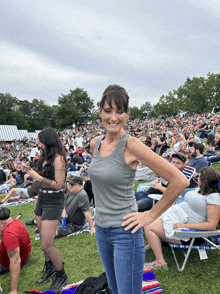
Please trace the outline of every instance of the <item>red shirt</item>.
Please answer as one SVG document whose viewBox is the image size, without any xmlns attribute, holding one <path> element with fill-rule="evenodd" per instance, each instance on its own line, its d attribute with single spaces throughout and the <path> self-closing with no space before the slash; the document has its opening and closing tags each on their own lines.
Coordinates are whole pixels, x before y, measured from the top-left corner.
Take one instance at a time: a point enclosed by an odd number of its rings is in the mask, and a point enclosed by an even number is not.
<svg viewBox="0 0 220 294">
<path fill-rule="evenodd" d="M 76 149 L 78 150 L 74 151 L 80 154 L 82 154 L 82 150 Z"/>
<path fill-rule="evenodd" d="M 27 230 L 21 221 L 17 219 L 12 219 L 12 222 L 8 225 L 5 228 L 2 233 L 0 247 L 0 262 L 4 268 L 10 269 L 9 268 L 9 258 L 7 252 L 18 247 L 20 247 L 21 267 L 25 264 L 29 256 L 31 249 L 31 243 L 29 235 Z"/>
</svg>

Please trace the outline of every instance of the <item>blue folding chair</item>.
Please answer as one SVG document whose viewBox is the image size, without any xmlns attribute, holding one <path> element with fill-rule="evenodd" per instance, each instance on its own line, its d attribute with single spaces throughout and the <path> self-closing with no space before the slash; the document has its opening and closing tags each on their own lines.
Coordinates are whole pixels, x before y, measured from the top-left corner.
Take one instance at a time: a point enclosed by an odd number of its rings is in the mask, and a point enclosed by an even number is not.
<svg viewBox="0 0 220 294">
<path fill-rule="evenodd" d="M 192 239 L 189 245 L 179 245 L 171 243 L 168 243 L 172 251 L 177 267 L 178 271 L 182 271 L 184 270 L 191 251 L 193 249 L 206 249 L 204 250 L 216 249 L 220 250 L 220 243 L 219 245 L 217 244 L 212 240 L 213 236 L 219 236 L 220 234 L 220 230 L 210 231 L 195 230 L 183 229 L 179 229 L 175 231 L 175 236 L 181 239 L 186 238 Z M 176 254 L 175 249 L 182 249 L 182 251 L 184 255 L 184 260 L 182 265 L 181 267 L 180 262 L 178 262 Z M 200 238 L 204 239 L 204 243 L 202 245 L 198 246 L 193 246 L 194 242 L 196 238 Z"/>
</svg>

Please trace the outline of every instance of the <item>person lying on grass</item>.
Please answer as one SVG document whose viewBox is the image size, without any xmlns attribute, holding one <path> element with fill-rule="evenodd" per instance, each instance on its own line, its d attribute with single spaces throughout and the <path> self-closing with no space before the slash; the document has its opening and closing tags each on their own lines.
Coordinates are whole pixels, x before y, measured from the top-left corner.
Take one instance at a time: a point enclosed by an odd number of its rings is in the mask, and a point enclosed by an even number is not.
<svg viewBox="0 0 220 294">
<path fill-rule="evenodd" d="M 16 196 L 18 196 L 13 200 L 17 200 L 16 201 L 22 198 L 23 199 L 27 199 L 38 195 L 39 187 L 40 187 L 40 183 L 34 180 L 32 185 L 27 188 L 12 188 L 3 199 L 0 199 L 0 204 L 3 204 L 11 198 L 11 197 Z"/>
</svg>

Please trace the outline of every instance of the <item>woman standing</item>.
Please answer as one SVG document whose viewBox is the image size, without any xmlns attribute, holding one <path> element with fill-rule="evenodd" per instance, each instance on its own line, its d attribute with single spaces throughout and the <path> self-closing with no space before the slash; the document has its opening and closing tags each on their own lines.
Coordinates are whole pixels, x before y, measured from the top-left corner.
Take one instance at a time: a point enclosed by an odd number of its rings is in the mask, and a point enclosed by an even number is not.
<svg viewBox="0 0 220 294">
<path fill-rule="evenodd" d="M 141 227 L 152 222 L 170 206 L 174 201 L 189 184 L 185 176 L 169 163 L 156 154 L 147 147 L 139 140 L 126 134 L 123 129 L 125 123 L 129 116 L 128 102 L 129 98 L 124 88 L 116 85 L 111 85 L 105 90 L 100 103 L 99 114 L 103 125 L 106 131 L 105 135 L 94 138 L 91 142 L 91 150 L 93 155 L 93 159 L 88 170 L 90 178 L 92 182 L 96 205 L 95 219 L 97 244 L 100 256 L 107 276 L 109 287 L 113 294 L 142 294 L 142 279 L 144 260 L 144 248 L 143 231 Z M 160 201 L 149 211 L 138 213 L 133 189 L 135 173 L 137 166 L 139 162 L 148 167 L 165 179 L 169 184 L 166 192 Z M 125 229 L 121 226 L 127 226 Z"/>
<path fill-rule="evenodd" d="M 49 290 L 56 292 L 60 291 L 67 282 L 68 278 L 64 270 L 64 266 L 62 260 L 59 250 L 54 246 L 54 242 L 57 226 L 61 218 L 64 207 L 64 189 L 63 189 L 66 177 L 66 173 L 67 167 L 66 158 L 62 143 L 57 133 L 52 128 L 46 128 L 39 133 L 38 138 L 38 146 L 41 150 L 41 155 L 37 162 L 37 172 L 27 167 L 27 172 L 34 180 L 41 182 L 41 185 L 36 205 L 34 210 L 36 222 L 40 235 L 42 248 L 44 252 L 46 269 L 44 275 L 37 281 L 37 285 L 41 285 L 47 282 L 50 277 L 56 273 L 56 278 L 49 288 Z"/>
</svg>

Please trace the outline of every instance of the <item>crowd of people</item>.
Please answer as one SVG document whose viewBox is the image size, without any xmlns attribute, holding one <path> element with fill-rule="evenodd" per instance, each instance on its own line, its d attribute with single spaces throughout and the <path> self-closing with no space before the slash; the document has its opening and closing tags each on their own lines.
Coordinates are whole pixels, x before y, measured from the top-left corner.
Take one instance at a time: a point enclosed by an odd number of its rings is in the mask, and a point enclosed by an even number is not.
<svg viewBox="0 0 220 294">
<path fill-rule="evenodd" d="M 161 116 L 157 118 L 133 119 L 129 114 L 129 97 L 124 88 L 113 84 L 105 90 L 100 103 L 99 112 L 100 120 L 95 123 L 72 128 L 67 128 L 58 133 L 49 127 L 41 131 L 36 140 L 26 140 L 9 142 L 0 146 L 0 194 L 7 194 L 0 201 L 0 205 L 13 199 L 36 197 L 35 218 L 45 258 L 45 272 L 37 282 L 37 286 L 46 283 L 51 276 L 57 275 L 49 290 L 59 292 L 68 280 L 60 252 L 54 245 L 54 238 L 66 236 L 82 228 L 87 219 L 91 229 L 90 234 L 96 234 L 97 246 L 112 294 L 124 293 L 141 294 L 143 268 L 152 269 L 169 269 L 162 255 L 161 240 L 170 241 L 180 244 L 187 240 L 175 240 L 174 229 L 180 227 L 196 228 L 210 231 L 217 225 L 220 215 L 220 197 L 218 189 L 219 176 L 209 164 L 220 159 L 215 150 L 220 150 L 220 116 L 218 112 L 191 116 L 179 114 L 175 117 Z M 11 294 L 16 292 L 19 276 L 10 265 L 13 260 L 12 250 L 19 253 L 24 248 L 10 247 L 6 236 L 12 227 L 21 226 L 19 220 L 13 221 L 7 208 L 0 207 L 0 231 L 2 235 L 0 255 L 1 273 L 10 271 L 11 283 Z M 149 190 L 134 193 L 133 187 L 136 170 L 140 163 L 154 171 L 157 178 L 152 182 Z M 157 259 L 153 262 L 144 264 L 145 257 L 143 231 L 149 243 L 145 250 L 152 248 Z M 172 205 L 178 196 L 186 189 L 196 188 L 197 189 L 185 195 L 186 202 L 180 205 Z M 195 171 L 193 179 L 189 182 L 182 172 L 185 166 L 194 167 Z M 162 194 L 162 198 L 154 206 L 149 194 Z M 173 220 L 172 228 L 166 225 L 167 214 Z M 91 215 L 91 206 L 95 207 L 95 227 Z M 66 226 L 61 225 L 61 219 L 66 219 Z M 21 264 L 22 258 L 16 260 L 22 267 L 26 261 Z M 27 237 L 29 252 L 31 247 L 30 242 Z M 7 264 L 2 256 L 7 254 Z M 125 276 L 123 268 L 129 269 Z M 198 209 L 202 211 L 202 216 L 198 215 Z M 21 230 L 26 234 L 25 227 Z M 180 214 L 181 218 L 175 216 Z M 19 184 L 20 188 L 15 187 Z"/>
</svg>

